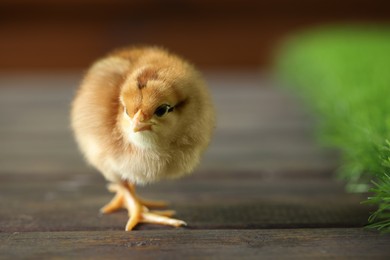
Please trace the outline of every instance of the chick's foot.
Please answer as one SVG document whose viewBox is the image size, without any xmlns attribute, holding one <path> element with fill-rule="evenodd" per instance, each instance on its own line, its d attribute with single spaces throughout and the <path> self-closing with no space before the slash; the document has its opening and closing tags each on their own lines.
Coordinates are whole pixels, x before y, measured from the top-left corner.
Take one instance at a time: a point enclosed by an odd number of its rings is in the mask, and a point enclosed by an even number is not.
<svg viewBox="0 0 390 260">
<path fill-rule="evenodd" d="M 150 201 L 141 199 L 136 196 L 134 186 L 126 183 L 118 184 L 113 183 L 108 185 L 108 188 L 111 192 L 115 192 L 116 194 L 112 200 L 100 210 L 101 213 L 108 214 L 123 208 L 127 209 L 129 215 L 129 219 L 126 226 L 126 231 L 130 231 L 139 223 L 148 223 L 166 225 L 178 227 L 180 226 L 187 225 L 184 221 L 172 218 L 171 218 L 176 212 L 172 210 L 149 210 L 148 206 L 149 207 L 165 207 L 167 203 L 160 201 Z"/>
</svg>

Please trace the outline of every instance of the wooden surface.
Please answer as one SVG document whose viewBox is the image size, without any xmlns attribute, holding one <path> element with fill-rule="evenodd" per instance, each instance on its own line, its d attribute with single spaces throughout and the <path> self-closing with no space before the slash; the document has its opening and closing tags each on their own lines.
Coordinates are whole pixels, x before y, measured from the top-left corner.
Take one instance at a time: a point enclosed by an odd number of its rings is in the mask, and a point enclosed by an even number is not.
<svg viewBox="0 0 390 260">
<path fill-rule="evenodd" d="M 120 231 L 91 231 L 69 232 L 33 232 L 6 234 L 0 233 L 1 242 L 0 249 L 7 252 L 7 258 L 32 256 L 38 258 L 53 258 L 123 259 L 127 258 L 136 259 L 270 259 L 311 259 L 315 258 L 348 259 L 385 259 L 389 254 L 389 238 L 385 236 L 379 236 L 371 231 L 363 231 L 357 228 L 341 229 L 264 229 L 242 230 L 172 230 L 140 232 L 127 233 Z"/>
<path fill-rule="evenodd" d="M 335 180 L 332 176 L 337 166 L 337 153 L 318 148 L 312 135 L 313 121 L 302 109 L 296 100 L 266 77 L 255 73 L 207 73 L 218 110 L 218 125 L 214 139 L 200 166 L 193 175 L 179 180 L 167 181 L 138 189 L 141 195 L 148 198 L 169 200 L 178 217 L 190 223 L 188 227 L 175 229 L 168 227 L 143 224 L 130 233 L 123 231 L 127 218 L 124 212 L 101 216 L 97 212 L 113 196 L 105 190 L 105 182 L 99 173 L 85 165 L 71 136 L 68 119 L 69 104 L 80 77 L 77 73 L 43 75 L 0 75 L 0 259 L 21 258 L 114 258 L 133 257 L 137 259 L 232 258 L 303 258 L 321 257 L 358 258 L 390 258 L 390 236 L 364 229 L 370 209 L 367 205 L 359 204 L 366 196 L 345 193 L 341 182 Z"/>
</svg>

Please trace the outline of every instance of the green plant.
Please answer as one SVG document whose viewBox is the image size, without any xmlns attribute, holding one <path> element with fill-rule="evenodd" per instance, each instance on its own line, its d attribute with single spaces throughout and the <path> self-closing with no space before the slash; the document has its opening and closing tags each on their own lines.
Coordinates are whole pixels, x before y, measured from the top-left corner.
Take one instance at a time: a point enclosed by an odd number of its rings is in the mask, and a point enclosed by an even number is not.
<svg viewBox="0 0 390 260">
<path fill-rule="evenodd" d="M 371 191 L 374 195 L 369 197 L 367 202 L 372 203 L 378 206 L 378 210 L 372 214 L 370 218 L 371 226 L 386 231 L 390 231 L 390 91 L 390 30 L 385 28 L 347 28 L 329 28 L 303 34 L 290 41 L 282 51 L 278 61 L 278 71 L 294 90 L 301 95 L 306 104 L 310 106 L 319 120 L 318 125 L 320 141 L 324 144 L 341 150 L 342 166 L 339 172 L 339 176 L 347 181 L 347 190 L 357 192 L 364 192 Z"/>
</svg>

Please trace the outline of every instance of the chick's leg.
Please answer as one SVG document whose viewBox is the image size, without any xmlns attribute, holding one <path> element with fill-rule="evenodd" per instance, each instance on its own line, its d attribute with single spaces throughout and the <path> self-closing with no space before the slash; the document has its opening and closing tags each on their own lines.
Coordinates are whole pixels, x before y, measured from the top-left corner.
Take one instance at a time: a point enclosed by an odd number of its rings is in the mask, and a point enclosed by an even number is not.
<svg viewBox="0 0 390 260">
<path fill-rule="evenodd" d="M 124 202 L 123 198 L 123 194 L 117 192 L 112 200 L 102 208 L 101 207 L 100 212 L 104 214 L 108 214 L 114 212 L 123 208 L 123 204 Z"/>
<path fill-rule="evenodd" d="M 118 186 L 117 188 L 115 184 L 110 184 L 108 188 L 111 192 L 116 192 L 116 194 L 112 200 L 102 208 L 100 210 L 101 213 L 106 214 L 112 213 L 119 210 L 123 208 L 125 208 L 124 203 L 124 193 L 118 191 Z M 155 201 L 138 198 L 139 202 L 143 205 L 147 207 L 158 208 L 162 208 L 167 206 L 167 203 L 164 201 Z M 174 214 L 174 210 L 169 212 L 173 212 L 172 215 Z M 163 212 L 168 212 L 166 211 L 160 211 Z"/>
<path fill-rule="evenodd" d="M 150 211 L 147 207 L 161 207 L 166 205 L 166 202 L 156 201 L 158 202 L 142 200 L 136 195 L 134 186 L 130 184 L 126 183 L 120 184 L 111 184 L 108 186 L 109 190 L 116 193 L 115 197 L 105 206 L 101 210 L 102 213 L 110 213 L 119 209 L 124 208 L 128 210 L 129 215 L 129 219 L 126 226 L 126 231 L 130 231 L 139 223 L 149 223 L 167 225 L 179 227 L 178 226 L 186 225 L 187 224 L 183 221 L 171 218 L 170 217 L 175 214 L 175 211 L 170 210 L 158 211 Z"/>
</svg>

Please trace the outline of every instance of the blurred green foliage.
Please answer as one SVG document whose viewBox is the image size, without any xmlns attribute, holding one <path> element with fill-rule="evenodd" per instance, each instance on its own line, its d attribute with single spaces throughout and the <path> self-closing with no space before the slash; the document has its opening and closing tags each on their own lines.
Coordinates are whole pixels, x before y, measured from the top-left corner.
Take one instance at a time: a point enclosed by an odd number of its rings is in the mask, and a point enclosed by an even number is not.
<svg viewBox="0 0 390 260">
<path fill-rule="evenodd" d="M 320 141 L 324 144 L 341 150 L 342 160 L 342 166 L 339 171 L 339 176 L 347 181 L 347 190 L 357 192 L 365 192 L 370 190 L 374 196 L 369 197 L 367 202 L 377 204 L 378 210 L 370 216 L 371 226 L 383 230 L 390 231 L 390 102 L 390 28 L 356 27 L 344 27 L 342 28 L 326 28 L 302 34 L 288 42 L 281 52 L 278 62 L 278 72 L 293 90 L 301 96 L 306 103 L 314 112 L 318 119 L 318 125 Z"/>
</svg>

